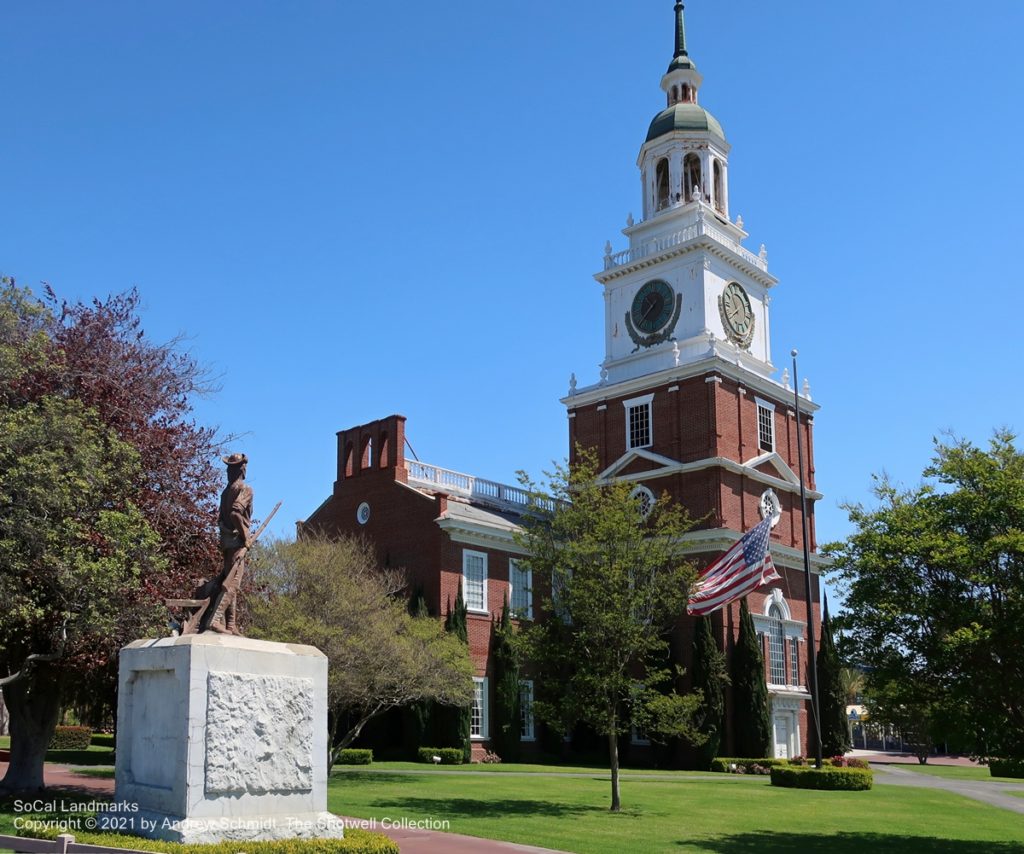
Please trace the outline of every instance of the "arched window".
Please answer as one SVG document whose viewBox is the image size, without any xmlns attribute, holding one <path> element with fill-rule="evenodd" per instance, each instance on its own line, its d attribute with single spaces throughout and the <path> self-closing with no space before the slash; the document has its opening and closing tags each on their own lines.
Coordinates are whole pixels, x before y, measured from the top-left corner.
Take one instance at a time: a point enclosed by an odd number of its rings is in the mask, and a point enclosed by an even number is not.
<svg viewBox="0 0 1024 854">
<path fill-rule="evenodd" d="M 773 604 L 768 610 L 769 676 L 769 683 L 777 685 L 785 685 L 787 681 L 785 646 L 782 621 L 783 617 L 781 609 L 777 604 Z"/>
<path fill-rule="evenodd" d="M 656 209 L 661 210 L 668 206 L 670 201 L 669 192 L 669 164 L 667 158 L 663 158 L 657 162 L 656 171 Z"/>
<path fill-rule="evenodd" d="M 343 471 L 345 477 L 351 477 L 354 472 L 354 445 L 350 440 L 345 446 L 343 460 L 344 460 Z"/>
<path fill-rule="evenodd" d="M 389 439 L 387 431 L 381 431 L 379 438 L 378 455 L 378 466 L 381 468 L 386 468 L 389 463 L 388 457 L 389 453 Z"/>
<path fill-rule="evenodd" d="M 691 201 L 694 197 L 694 188 L 698 188 L 696 198 L 702 198 L 703 194 L 703 183 L 701 179 L 701 165 L 698 155 L 691 153 L 686 155 L 684 162 L 684 189 L 686 201 Z"/>
<path fill-rule="evenodd" d="M 674 85 L 671 90 L 671 99 L 670 103 L 673 104 L 677 103 L 679 99 L 679 91 L 678 87 Z"/>
<path fill-rule="evenodd" d="M 372 459 L 372 438 L 369 436 L 365 436 L 362 441 L 361 460 L 360 468 L 366 469 L 371 467 Z"/>
<path fill-rule="evenodd" d="M 714 206 L 719 211 L 724 213 L 723 176 L 723 172 L 721 164 L 718 159 L 714 159 L 713 166 Z"/>
<path fill-rule="evenodd" d="M 687 103 L 691 102 L 691 90 L 689 85 L 685 84 L 682 87 L 682 100 Z"/>
</svg>

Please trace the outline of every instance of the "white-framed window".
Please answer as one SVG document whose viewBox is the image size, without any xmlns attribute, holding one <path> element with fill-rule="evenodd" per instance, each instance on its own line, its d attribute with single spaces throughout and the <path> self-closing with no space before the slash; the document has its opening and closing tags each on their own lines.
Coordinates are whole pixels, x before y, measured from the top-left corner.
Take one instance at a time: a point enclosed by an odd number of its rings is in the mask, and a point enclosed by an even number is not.
<svg viewBox="0 0 1024 854">
<path fill-rule="evenodd" d="M 641 516 L 645 519 L 649 516 L 656 502 L 656 498 L 653 492 L 647 487 L 643 485 L 638 485 L 630 492 L 630 497 L 637 501 L 640 509 Z"/>
<path fill-rule="evenodd" d="M 783 630 L 781 609 L 774 604 L 769 608 L 768 616 L 769 677 L 769 684 L 786 685 L 786 650 Z"/>
<path fill-rule="evenodd" d="M 521 680 L 520 685 L 520 695 L 521 741 L 535 741 L 535 727 L 533 711 L 534 684 L 532 680 Z"/>
<path fill-rule="evenodd" d="M 775 450 L 774 409 L 775 405 L 760 398 L 755 398 L 757 409 L 758 437 L 758 444 L 761 451 L 771 452 Z"/>
<path fill-rule="evenodd" d="M 653 442 L 652 415 L 652 404 L 654 393 L 645 396 L 623 401 L 626 423 L 626 450 L 637 448 L 649 447 Z"/>
<path fill-rule="evenodd" d="M 467 609 L 476 612 L 487 613 L 487 554 L 466 549 L 463 553 L 463 593 Z"/>
<path fill-rule="evenodd" d="M 557 569 L 551 574 L 551 602 L 553 611 L 565 624 L 572 625 L 572 619 L 568 604 L 565 600 L 565 587 L 568 580 L 562 572 L 569 572 Z"/>
<path fill-rule="evenodd" d="M 521 566 L 520 562 L 514 559 L 509 559 L 509 574 L 511 591 L 510 604 L 516 618 L 529 620 L 533 619 L 533 594 L 532 571 Z"/>
<path fill-rule="evenodd" d="M 474 693 L 471 711 L 471 739 L 485 739 L 489 737 L 488 679 L 484 677 L 474 677 Z"/>
<path fill-rule="evenodd" d="M 649 735 L 645 729 L 636 726 L 632 726 L 630 732 L 630 738 L 631 744 L 643 746 L 644 745 L 650 745 L 650 740 Z"/>
</svg>

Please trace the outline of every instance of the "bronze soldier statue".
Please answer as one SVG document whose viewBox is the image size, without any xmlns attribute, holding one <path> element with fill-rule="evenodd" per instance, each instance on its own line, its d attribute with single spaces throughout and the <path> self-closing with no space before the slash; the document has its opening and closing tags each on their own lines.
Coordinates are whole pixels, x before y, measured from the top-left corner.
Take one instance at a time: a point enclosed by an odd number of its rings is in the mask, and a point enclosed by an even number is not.
<svg viewBox="0 0 1024 854">
<path fill-rule="evenodd" d="M 245 556 L 251 545 L 249 533 L 253 504 L 253 489 L 244 482 L 248 460 L 245 454 L 237 453 L 221 458 L 227 466 L 228 484 L 221 494 L 218 521 L 220 547 L 223 557 L 223 566 L 218 580 L 220 588 L 213 593 L 211 604 L 200 623 L 199 631 L 211 630 L 224 633 L 237 634 L 236 615 L 236 600 L 245 567 Z"/>
<path fill-rule="evenodd" d="M 248 460 L 245 454 L 237 453 L 221 458 L 227 467 L 227 485 L 221 494 L 218 518 L 219 539 L 223 562 L 220 573 L 206 580 L 194 593 L 191 600 L 165 600 L 168 607 L 188 609 L 188 614 L 180 625 L 182 635 L 212 631 L 229 634 L 239 634 L 236 619 L 236 600 L 245 570 L 245 558 L 248 550 L 266 527 L 280 505 L 276 505 L 255 535 L 249 535 L 253 508 L 253 489 L 244 482 Z"/>
</svg>

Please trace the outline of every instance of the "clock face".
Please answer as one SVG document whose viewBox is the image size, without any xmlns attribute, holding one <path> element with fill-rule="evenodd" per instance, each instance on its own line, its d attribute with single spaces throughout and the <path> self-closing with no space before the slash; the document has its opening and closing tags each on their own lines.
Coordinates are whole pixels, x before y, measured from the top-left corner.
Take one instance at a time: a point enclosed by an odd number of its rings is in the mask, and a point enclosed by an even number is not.
<svg viewBox="0 0 1024 854">
<path fill-rule="evenodd" d="M 733 282 L 726 286 L 722 294 L 719 298 L 719 308 L 725 330 L 730 340 L 744 347 L 748 347 L 753 337 L 754 325 L 754 317 L 749 297 L 740 284 Z"/>
<path fill-rule="evenodd" d="M 633 300 L 630 313 L 633 326 L 639 331 L 647 335 L 656 332 L 666 326 L 672 317 L 674 305 L 674 294 L 670 285 L 662 280 L 656 279 L 647 282 L 638 290 Z"/>
</svg>

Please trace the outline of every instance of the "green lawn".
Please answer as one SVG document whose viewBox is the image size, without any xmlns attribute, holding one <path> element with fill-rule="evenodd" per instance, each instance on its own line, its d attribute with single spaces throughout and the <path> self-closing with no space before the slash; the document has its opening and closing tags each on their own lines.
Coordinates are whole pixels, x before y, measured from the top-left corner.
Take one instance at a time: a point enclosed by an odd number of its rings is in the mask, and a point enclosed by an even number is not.
<svg viewBox="0 0 1024 854">
<path fill-rule="evenodd" d="M 879 785 L 869 792 L 821 792 L 772 788 L 766 778 L 726 775 L 710 780 L 679 774 L 662 781 L 624 780 L 622 787 L 623 813 L 609 813 L 609 783 L 602 779 L 493 775 L 484 784 L 479 775 L 377 773 L 351 768 L 335 771 L 329 786 L 329 810 L 353 817 L 448 821 L 450 832 L 507 840 L 574 852 L 660 852 L 736 854 L 780 854 L 793 851 L 844 854 L 921 851 L 956 854 L 1024 852 L 1024 823 L 1019 815 L 942 791 Z"/>
<path fill-rule="evenodd" d="M 990 781 L 1018 783 L 1024 784 L 1024 779 L 1007 777 L 993 777 L 987 766 L 953 766 L 900 764 L 891 766 L 900 769 L 944 778 L 966 780 L 986 780 Z"/>
</svg>

